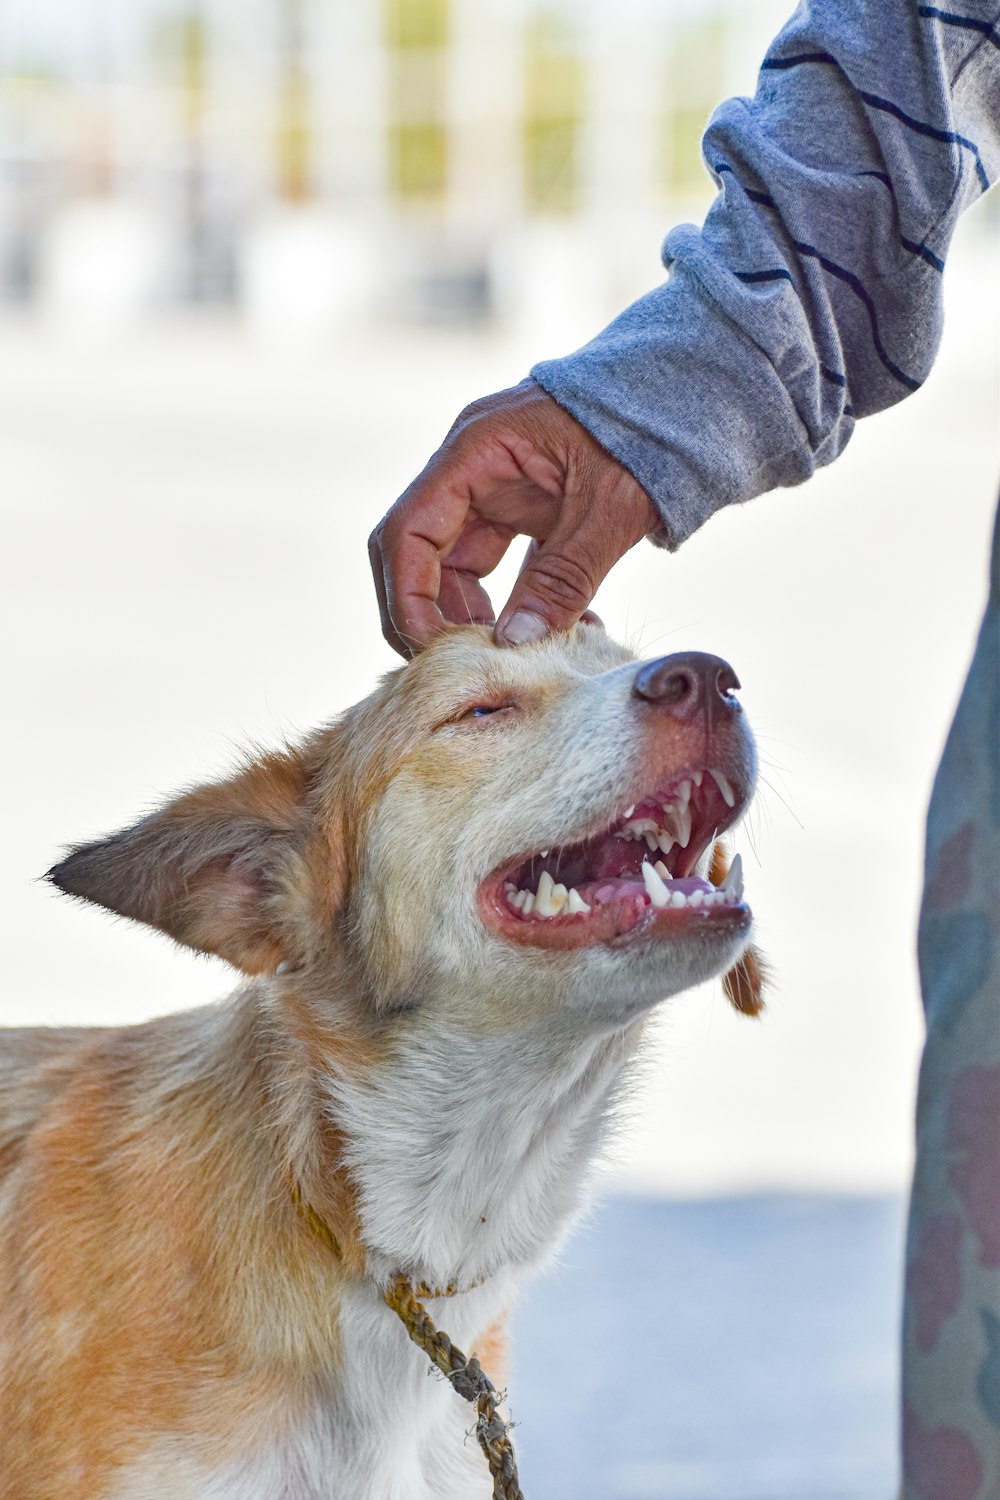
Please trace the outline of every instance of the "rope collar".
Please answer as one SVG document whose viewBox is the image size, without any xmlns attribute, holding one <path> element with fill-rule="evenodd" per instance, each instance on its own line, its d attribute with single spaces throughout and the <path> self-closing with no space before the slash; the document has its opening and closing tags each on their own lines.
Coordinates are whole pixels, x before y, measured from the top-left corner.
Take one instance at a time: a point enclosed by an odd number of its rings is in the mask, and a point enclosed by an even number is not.
<svg viewBox="0 0 1000 1500">
<path fill-rule="evenodd" d="M 451 1297 L 482 1284 L 477 1282 L 466 1288 L 451 1282 L 443 1288 L 433 1288 L 422 1282 L 414 1283 L 403 1272 L 396 1272 L 387 1289 L 379 1288 L 384 1300 L 402 1322 L 410 1338 L 450 1382 L 457 1393 L 477 1408 L 476 1436 L 486 1458 L 493 1481 L 493 1500 L 524 1500 L 518 1477 L 516 1462 L 508 1425 L 499 1414 L 500 1396 L 475 1357 L 468 1358 L 432 1321 L 421 1302 L 438 1297 Z M 299 1213 L 314 1234 L 339 1261 L 343 1259 L 340 1243 L 328 1224 L 303 1195 L 298 1182 L 293 1179 L 290 1184 L 292 1199 Z"/>
</svg>

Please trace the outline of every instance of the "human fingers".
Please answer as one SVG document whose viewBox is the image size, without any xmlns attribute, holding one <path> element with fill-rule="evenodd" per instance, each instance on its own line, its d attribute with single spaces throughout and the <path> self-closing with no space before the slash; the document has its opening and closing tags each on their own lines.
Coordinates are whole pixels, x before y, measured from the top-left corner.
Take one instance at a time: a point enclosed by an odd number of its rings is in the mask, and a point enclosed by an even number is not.
<svg viewBox="0 0 1000 1500">
<path fill-rule="evenodd" d="M 443 466 L 436 454 L 419 477 L 412 483 L 378 525 L 369 540 L 369 551 L 385 638 L 401 655 L 412 656 L 444 629 L 447 621 L 438 603 L 442 579 L 441 558 L 453 548 L 469 513 L 470 495 L 460 473 L 441 473 Z"/>
<path fill-rule="evenodd" d="M 656 513 L 647 495 L 625 470 L 615 465 L 619 473 L 607 476 L 607 482 L 583 498 L 580 494 L 565 496 L 558 523 L 548 535 L 529 551 L 510 597 L 498 618 L 495 635 L 500 644 L 516 645 L 538 640 L 555 631 L 569 628 L 585 615 L 598 587 L 615 563 L 657 525 Z"/>
</svg>

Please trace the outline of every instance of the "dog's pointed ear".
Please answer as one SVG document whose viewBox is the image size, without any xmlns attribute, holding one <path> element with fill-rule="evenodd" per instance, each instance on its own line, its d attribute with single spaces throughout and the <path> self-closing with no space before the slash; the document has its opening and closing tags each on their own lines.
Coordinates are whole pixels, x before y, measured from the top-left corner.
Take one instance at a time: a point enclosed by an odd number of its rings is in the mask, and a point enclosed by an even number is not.
<svg viewBox="0 0 1000 1500">
<path fill-rule="evenodd" d="M 306 851 L 313 822 L 306 804 L 309 776 L 304 758 L 295 751 L 261 757 L 227 781 L 200 787 L 180 796 L 134 826 L 104 840 L 75 847 L 47 875 L 60 890 L 161 930 L 183 945 L 221 956 L 247 973 L 269 972 L 298 945 L 309 914 L 301 908 L 309 902 Z"/>
<path fill-rule="evenodd" d="M 742 1014 L 753 1017 L 758 1016 L 765 1009 L 764 993 L 768 975 L 767 966 L 755 944 L 750 943 L 737 963 L 724 974 L 722 982 L 724 992 L 735 1010 Z M 727 875 L 731 864 L 728 852 L 723 843 L 717 842 L 713 850 L 709 879 L 716 886 L 722 885 Z"/>
</svg>

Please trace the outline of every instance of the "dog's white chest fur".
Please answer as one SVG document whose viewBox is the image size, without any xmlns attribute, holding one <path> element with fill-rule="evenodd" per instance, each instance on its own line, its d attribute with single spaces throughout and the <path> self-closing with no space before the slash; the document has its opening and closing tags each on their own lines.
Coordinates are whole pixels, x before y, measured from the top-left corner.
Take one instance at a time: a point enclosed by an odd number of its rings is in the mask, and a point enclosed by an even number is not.
<svg viewBox="0 0 1000 1500">
<path fill-rule="evenodd" d="M 386 1272 L 401 1267 L 430 1284 L 469 1286 L 502 1273 L 509 1283 L 547 1262 L 580 1208 L 583 1181 L 603 1133 L 609 1098 L 636 1043 L 636 1028 L 622 1028 L 582 1045 L 562 1018 L 546 1018 L 516 1034 L 473 1036 L 424 1019 L 393 1065 L 365 1078 L 330 1081 L 334 1118 L 345 1139 L 345 1156 L 357 1186 L 362 1235 L 374 1265 Z M 496 1316 L 505 1310 L 501 1297 Z"/>
<path fill-rule="evenodd" d="M 472 1430 L 476 1414 L 433 1368 L 371 1285 L 350 1289 L 341 1306 L 339 1329 L 341 1341 L 340 1380 L 335 1375 L 305 1402 L 287 1394 L 249 1410 L 233 1455 L 222 1462 L 199 1454 L 190 1436 L 154 1441 L 143 1455 L 121 1474 L 108 1500 L 473 1500 L 490 1494 L 491 1482 Z M 499 1285 L 430 1306 L 458 1344 L 497 1312 L 510 1295 L 510 1287 Z"/>
</svg>

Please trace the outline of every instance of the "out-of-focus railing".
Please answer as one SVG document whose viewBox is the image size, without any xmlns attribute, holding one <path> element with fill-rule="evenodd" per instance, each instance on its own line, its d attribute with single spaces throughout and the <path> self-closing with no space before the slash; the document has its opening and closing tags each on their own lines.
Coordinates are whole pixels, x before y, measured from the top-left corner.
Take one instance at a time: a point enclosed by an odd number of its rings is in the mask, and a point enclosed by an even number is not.
<svg viewBox="0 0 1000 1500">
<path fill-rule="evenodd" d="M 29 304 L 70 325 L 110 328 L 177 308 L 237 309 L 254 330 L 270 338 L 320 343 L 339 327 L 384 320 L 461 323 L 558 324 L 560 307 L 588 305 L 598 318 L 656 280 L 658 241 L 672 220 L 700 214 L 714 189 L 699 159 L 698 139 L 713 106 L 730 91 L 751 89 L 762 42 L 787 8 L 776 0 L 621 0 L 614 7 L 577 0 L 139 0 L 127 8 L 96 0 L 69 15 L 64 0 L 11 0 L 0 16 L 0 304 Z"/>
</svg>

